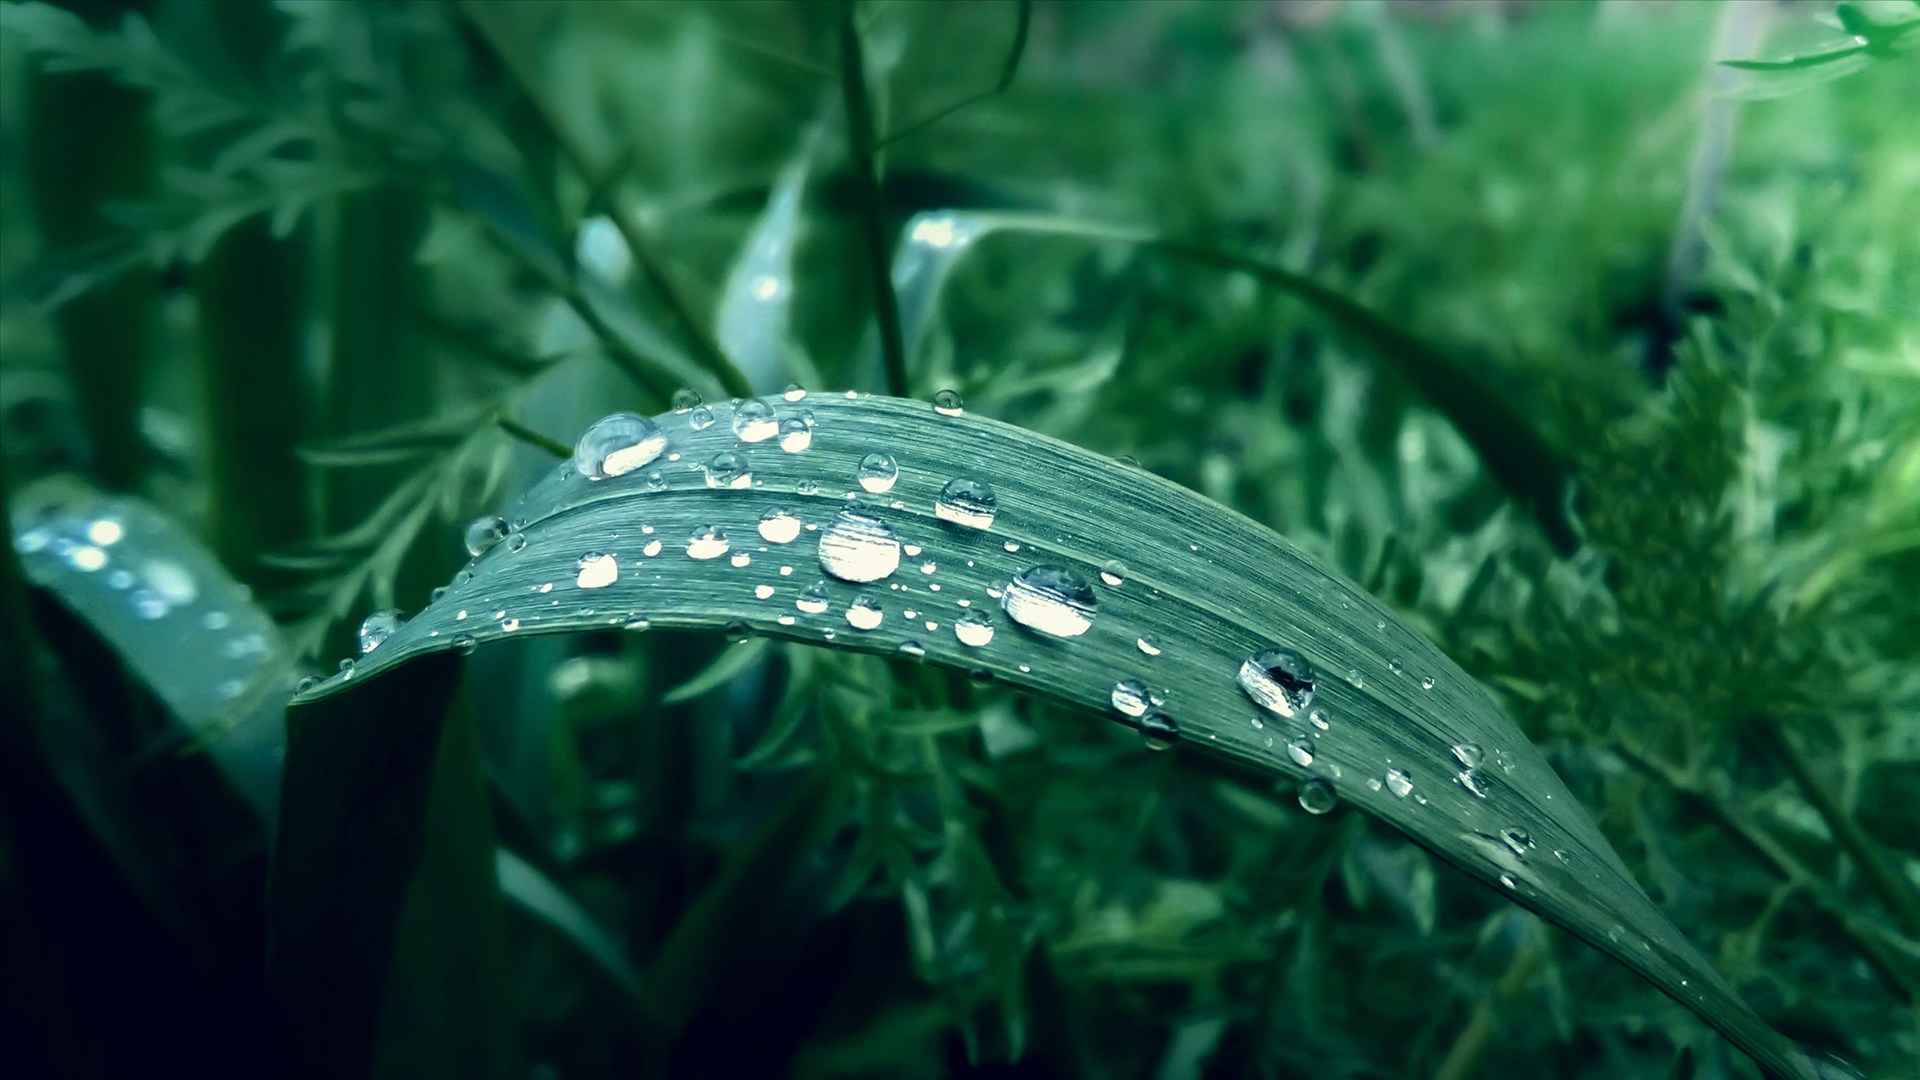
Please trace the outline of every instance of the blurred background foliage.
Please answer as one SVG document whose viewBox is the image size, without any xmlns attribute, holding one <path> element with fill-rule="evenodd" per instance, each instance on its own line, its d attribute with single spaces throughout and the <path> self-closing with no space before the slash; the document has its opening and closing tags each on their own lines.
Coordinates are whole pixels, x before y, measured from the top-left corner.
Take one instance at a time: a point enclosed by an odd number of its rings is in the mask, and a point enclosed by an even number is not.
<svg viewBox="0 0 1920 1080">
<path fill-rule="evenodd" d="M 404 677 L 360 723 L 388 723 L 421 760 L 426 859 L 391 949 L 341 1000 L 292 999 L 264 973 L 300 947 L 262 906 L 275 815 L 310 820 L 352 773 L 291 776 L 276 804 L 284 695 L 375 607 L 417 608 L 461 566 L 463 523 L 499 509 L 596 415 L 664 409 L 672 391 L 960 390 L 971 409 L 1135 461 L 1279 530 L 1387 600 L 1503 696 L 1662 906 L 1780 1030 L 1880 1077 L 1920 1070 L 1920 131 L 1913 3 L 1127 2 L 801 3 L 76 0 L 0 6 L 0 420 L 14 544 L 6 564 L 6 712 L 0 756 L 0 1022 L 9 1074 L 609 1076 L 1756 1076 L 1684 1008 L 1361 815 L 1306 816 L 1265 783 L 1186 755 L 1151 755 L 1117 725 L 924 669 L 788 645 L 658 633 L 528 639 Z M 1325 316 L 1233 258 L 1306 277 L 1399 325 L 1406 349 Z M 848 26 L 864 54 L 865 119 L 847 109 Z M 874 267 L 886 266 L 901 318 L 875 318 Z M 1545 472 L 1550 498 L 1509 480 Z"/>
</svg>

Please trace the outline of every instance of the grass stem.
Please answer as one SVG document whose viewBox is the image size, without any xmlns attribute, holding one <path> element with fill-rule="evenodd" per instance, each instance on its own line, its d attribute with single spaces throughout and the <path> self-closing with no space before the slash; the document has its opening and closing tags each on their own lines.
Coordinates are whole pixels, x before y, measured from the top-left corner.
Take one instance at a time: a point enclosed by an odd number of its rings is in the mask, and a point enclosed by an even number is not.
<svg viewBox="0 0 1920 1080">
<path fill-rule="evenodd" d="M 877 157 L 878 148 L 866 79 L 864 57 L 852 0 L 843 0 L 840 30 L 842 87 L 847 115 L 852 164 L 859 193 L 863 235 L 889 394 L 901 397 L 911 396 L 898 307 L 891 276 L 889 247 Z"/>
</svg>

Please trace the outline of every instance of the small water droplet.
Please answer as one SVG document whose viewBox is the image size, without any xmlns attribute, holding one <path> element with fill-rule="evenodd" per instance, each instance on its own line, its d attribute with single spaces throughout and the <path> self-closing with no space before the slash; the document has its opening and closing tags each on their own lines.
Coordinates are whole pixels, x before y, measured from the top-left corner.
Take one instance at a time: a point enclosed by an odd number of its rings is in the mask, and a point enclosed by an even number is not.
<svg viewBox="0 0 1920 1080">
<path fill-rule="evenodd" d="M 884 616 L 884 610 L 877 599 L 870 595 L 862 594 L 853 601 L 846 613 L 847 622 L 855 628 L 861 630 L 872 630 L 880 625 Z"/>
<path fill-rule="evenodd" d="M 590 426 L 577 442 L 573 463 L 575 469 L 590 480 L 598 481 L 626 474 L 650 464 L 664 452 L 668 443 L 667 435 L 650 420 L 633 413 L 621 412 L 603 417 Z"/>
<path fill-rule="evenodd" d="M 469 634 L 457 634 L 451 640 L 451 646 L 458 652 L 464 655 L 472 652 L 475 647 L 475 639 Z"/>
<path fill-rule="evenodd" d="M 1511 874 L 1503 873 L 1499 875 L 1499 882 L 1505 887 L 1511 890 L 1517 889 L 1517 882 Z"/>
<path fill-rule="evenodd" d="M 694 406 L 690 411 L 688 418 L 689 426 L 695 431 L 703 431 L 711 427 L 716 420 L 710 408 L 703 404 Z"/>
<path fill-rule="evenodd" d="M 1487 793 L 1484 776 L 1478 769 L 1468 768 L 1459 772 L 1457 776 L 1458 782 L 1471 793 L 1481 798 L 1487 798 Z"/>
<path fill-rule="evenodd" d="M 1243 691 L 1257 704 L 1280 717 L 1291 717 L 1309 706 L 1315 691 L 1316 673 L 1310 663 L 1300 654 L 1290 649 L 1275 647 L 1253 654 L 1245 659 L 1238 672 L 1238 681 Z"/>
<path fill-rule="evenodd" d="M 1109 586 L 1114 587 L 1121 586 L 1124 582 L 1128 571 L 1126 565 L 1118 559 L 1111 559 L 1104 564 L 1100 572 L 1100 576 L 1103 582 Z"/>
<path fill-rule="evenodd" d="M 766 402 L 758 399 L 749 399 L 739 403 L 735 409 L 732 426 L 735 436 L 744 442 L 753 443 L 761 442 L 774 437 L 779 431 L 773 407 Z"/>
<path fill-rule="evenodd" d="M 227 628 L 231 622 L 231 617 L 226 611 L 212 610 L 202 615 L 201 624 L 206 630 L 215 631 Z"/>
<path fill-rule="evenodd" d="M 824 582 L 817 582 L 802 592 L 795 600 L 795 606 L 798 610 L 811 614 L 818 614 L 826 611 L 829 604 L 829 592 Z"/>
<path fill-rule="evenodd" d="M 1330 729 L 1330 715 L 1325 708 L 1315 708 L 1309 712 L 1308 719 L 1314 726 L 1323 731 Z"/>
<path fill-rule="evenodd" d="M 393 632 L 399 628 L 403 621 L 398 612 L 392 609 L 382 609 L 367 616 L 360 626 L 358 632 L 358 642 L 360 651 L 363 655 L 371 652 L 387 640 Z"/>
<path fill-rule="evenodd" d="M 885 493 L 893 487 L 898 477 L 899 470 L 897 462 L 891 455 L 883 452 L 873 452 L 863 456 L 858 465 L 856 475 L 860 486 L 870 493 Z"/>
<path fill-rule="evenodd" d="M 1424 690 L 1432 690 L 1437 682 L 1434 676 L 1426 676 L 1421 679 L 1421 685 Z"/>
<path fill-rule="evenodd" d="M 689 557 L 698 560 L 712 559 L 728 553 L 730 546 L 726 533 L 721 528 L 711 525 L 704 525 L 694 529 L 690 534 L 686 549 Z"/>
<path fill-rule="evenodd" d="M 996 515 L 996 497 L 992 488 L 984 482 L 970 477 L 959 477 L 947 482 L 935 503 L 936 518 L 981 530 L 991 527 Z"/>
<path fill-rule="evenodd" d="M 1009 553 L 1017 553 L 1021 548 L 1020 543 L 1014 540 L 1009 539 L 1003 542 L 1003 549 Z"/>
<path fill-rule="evenodd" d="M 587 552 L 576 561 L 576 585 L 582 589 L 599 588 L 612 584 L 618 577 L 618 564 L 615 556 L 597 552 Z"/>
<path fill-rule="evenodd" d="M 813 435 L 812 426 L 808 420 L 798 416 L 787 418 L 780 423 L 778 441 L 782 450 L 789 453 L 800 453 L 810 448 Z"/>
<path fill-rule="evenodd" d="M 624 629 L 629 631 L 638 632 L 644 632 L 650 628 L 650 620 L 643 617 L 636 617 L 631 619 L 624 624 Z"/>
<path fill-rule="evenodd" d="M 1334 809 L 1338 801 L 1337 793 L 1331 784 L 1322 778 L 1312 778 L 1302 782 L 1297 789 L 1297 795 L 1300 806 L 1309 813 L 1316 815 L 1323 815 Z"/>
<path fill-rule="evenodd" d="M 772 597 L 775 591 L 773 586 L 766 584 L 760 584 L 755 587 L 754 592 L 756 598 L 764 600 Z"/>
<path fill-rule="evenodd" d="M 729 451 L 723 451 L 711 457 L 706 467 L 706 483 L 709 488 L 746 489 L 752 486 L 752 475 L 744 458 L 739 454 Z"/>
<path fill-rule="evenodd" d="M 1515 855 L 1524 858 L 1528 850 L 1532 849 L 1535 845 L 1528 832 L 1516 827 L 1509 827 L 1501 830 L 1500 835 L 1502 840 Z"/>
<path fill-rule="evenodd" d="M 786 401 L 795 402 L 802 400 L 806 397 L 807 392 L 799 383 L 789 382 L 784 389 L 783 396 Z"/>
<path fill-rule="evenodd" d="M 92 572 L 102 569 L 108 563 L 108 557 L 105 551 L 93 545 L 74 545 L 66 550 L 64 558 L 68 565 L 83 572 Z"/>
<path fill-rule="evenodd" d="M 516 631 L 521 626 L 521 620 L 517 617 L 505 619 L 501 623 L 501 631 L 510 633 Z"/>
<path fill-rule="evenodd" d="M 1250 718 L 1251 726 L 1256 730 L 1264 730 L 1264 721 L 1257 715 Z"/>
<path fill-rule="evenodd" d="M 1297 738 L 1288 742 L 1286 747 L 1289 758 L 1296 764 L 1304 767 L 1312 764 L 1314 757 L 1313 749 L 1310 743 L 1305 739 Z"/>
<path fill-rule="evenodd" d="M 1126 716 L 1139 718 L 1146 713 L 1151 702 L 1149 692 L 1144 683 L 1134 679 L 1127 679 L 1116 682 L 1111 692 L 1110 699 L 1113 709 Z"/>
<path fill-rule="evenodd" d="M 732 554 L 730 558 L 730 564 L 736 568 L 742 568 L 751 564 L 751 554 L 745 551 L 737 551 Z"/>
<path fill-rule="evenodd" d="M 446 586 L 439 586 L 431 590 L 429 596 L 429 605 L 436 604 L 440 602 L 446 596 L 448 589 Z"/>
<path fill-rule="evenodd" d="M 1452 746 L 1452 753 L 1461 765 L 1470 768 L 1478 766 L 1482 759 L 1482 750 L 1480 746 L 1473 743 L 1463 743 Z"/>
<path fill-rule="evenodd" d="M 338 671 L 342 673 L 350 673 L 354 667 L 354 660 L 351 658 L 342 658 L 338 664 Z"/>
<path fill-rule="evenodd" d="M 471 556 L 478 558 L 500 542 L 507 534 L 506 522 L 501 517 L 489 515 L 476 518 L 466 527 L 464 538 L 465 546 Z"/>
<path fill-rule="evenodd" d="M 1399 659 L 1389 659 L 1389 669 L 1394 675 L 1399 675 L 1404 673 Z"/>
<path fill-rule="evenodd" d="M 1178 741 L 1180 734 L 1177 723 L 1167 714 L 1159 712 L 1151 712 L 1139 718 L 1139 730 L 1148 749 L 1157 751 L 1169 749 Z"/>
<path fill-rule="evenodd" d="M 656 469 L 650 471 L 646 477 L 646 485 L 650 491 L 659 491 L 667 487 L 668 483 L 667 478 L 662 470 Z"/>
<path fill-rule="evenodd" d="M 524 534 L 516 532 L 512 534 L 506 539 L 505 544 L 506 548 L 511 552 L 517 552 L 523 550 L 527 545 L 527 540 Z"/>
<path fill-rule="evenodd" d="M 1149 656 L 1159 656 L 1162 651 L 1158 638 L 1152 634 L 1144 634 L 1137 638 L 1136 645 L 1141 652 Z"/>
<path fill-rule="evenodd" d="M 683 414 L 689 412 L 703 403 L 702 397 L 698 392 L 688 388 L 682 388 L 675 391 L 672 397 L 672 407 L 675 412 Z"/>
<path fill-rule="evenodd" d="M 663 545 L 660 539 L 656 538 L 648 541 L 643 547 L 642 552 L 645 557 L 654 557 L 660 554 Z"/>
<path fill-rule="evenodd" d="M 797 494 L 806 495 L 813 495 L 819 492 L 819 486 L 817 482 L 811 479 L 802 479 L 796 483 L 795 490 Z"/>
<path fill-rule="evenodd" d="M 828 574 L 845 581 L 864 583 L 884 580 L 898 568 L 901 554 L 899 541 L 889 526 L 879 518 L 853 510 L 842 510 L 821 536 L 819 543 L 819 559 L 822 567 Z"/>
<path fill-rule="evenodd" d="M 724 633 L 728 641 L 734 644 L 745 644 L 753 635 L 753 628 L 744 618 L 736 618 L 729 621 L 724 629 Z"/>
<path fill-rule="evenodd" d="M 1041 565 L 1024 570 L 1009 583 L 1002 598 L 1002 606 L 1014 621 L 1033 630 L 1060 637 L 1075 637 L 1087 632 L 1095 615 L 1096 599 L 1090 585 L 1075 572 L 1064 567 Z"/>
<path fill-rule="evenodd" d="M 986 646 L 994 638 L 995 628 L 991 617 L 980 611 L 969 610 L 961 614 L 954 624 L 954 631 L 956 636 L 963 644 L 974 647 Z"/>
<path fill-rule="evenodd" d="M 1385 780 L 1388 787 L 1396 797 L 1405 798 L 1413 789 L 1413 783 L 1410 773 L 1402 769 L 1394 768 L 1388 770 L 1385 775 Z"/>
<path fill-rule="evenodd" d="M 950 388 L 945 388 L 936 392 L 933 398 L 933 407 L 938 414 L 953 417 L 962 415 L 964 410 L 963 400 L 958 392 Z"/>
<path fill-rule="evenodd" d="M 1347 673 L 1346 680 L 1356 689 L 1363 688 L 1363 678 L 1362 674 L 1358 668 L 1350 668 Z"/>
<path fill-rule="evenodd" d="M 909 640 L 903 642 L 896 648 L 899 655 L 918 660 L 926 655 L 926 649 L 917 641 Z"/>
<path fill-rule="evenodd" d="M 323 680 L 317 675 L 308 675 L 301 678 L 296 685 L 295 692 L 299 694 L 303 694 L 311 690 L 318 685 Z"/>
</svg>

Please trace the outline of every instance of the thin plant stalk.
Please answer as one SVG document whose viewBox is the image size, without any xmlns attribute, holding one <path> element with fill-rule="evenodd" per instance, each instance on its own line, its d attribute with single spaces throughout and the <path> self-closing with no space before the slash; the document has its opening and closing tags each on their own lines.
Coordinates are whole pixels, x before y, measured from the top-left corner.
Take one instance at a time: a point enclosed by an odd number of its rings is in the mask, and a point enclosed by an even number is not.
<svg viewBox="0 0 1920 1080">
<path fill-rule="evenodd" d="M 878 148 L 866 78 L 865 63 L 852 0 L 844 0 L 840 25 L 840 71 L 847 118 L 853 170 L 859 191 L 861 227 L 889 395 L 908 397 L 910 388 L 898 307 L 891 276 L 889 246 L 877 156 Z"/>
</svg>

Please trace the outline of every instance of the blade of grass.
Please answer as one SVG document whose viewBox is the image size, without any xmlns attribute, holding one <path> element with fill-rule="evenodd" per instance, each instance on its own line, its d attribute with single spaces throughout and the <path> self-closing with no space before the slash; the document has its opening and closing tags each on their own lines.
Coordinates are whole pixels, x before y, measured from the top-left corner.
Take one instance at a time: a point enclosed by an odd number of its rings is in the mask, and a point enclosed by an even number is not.
<svg viewBox="0 0 1920 1080">
<path fill-rule="evenodd" d="M 878 155 L 863 52 L 853 0 L 842 0 L 839 34 L 841 83 L 848 127 L 851 162 L 858 190 L 860 221 L 876 323 L 878 327 L 888 392 L 898 397 L 911 393 L 899 310 L 889 266 L 889 240 L 880 181 Z"/>
<path fill-rule="evenodd" d="M 600 483 L 556 469 L 509 511 L 528 543 L 495 547 L 435 603 L 357 665 L 351 684 L 463 642 L 625 625 L 716 630 L 730 626 L 809 643 L 910 656 L 962 671 L 976 671 L 1056 701 L 1109 713 L 1117 680 L 1137 678 L 1162 698 L 1182 744 L 1288 778 L 1330 783 L 1342 798 L 1616 958 L 1695 1012 L 1775 1073 L 1804 1080 L 1816 1074 L 1801 1049 L 1766 1026 L 1652 903 L 1552 769 L 1478 684 L 1385 606 L 1261 526 L 1161 478 L 1045 437 L 982 418 L 941 416 L 922 403 L 887 398 L 809 395 L 816 424 L 812 447 L 801 454 L 736 439 L 724 404 L 712 424 L 696 429 L 684 413 L 658 417 L 670 450 L 688 464 L 732 453 L 752 476 L 751 487 L 711 486 L 693 468 L 669 468 L 664 488 L 633 475 Z M 819 575 L 824 610 L 811 600 L 819 536 L 848 507 L 881 519 L 901 543 L 922 546 L 914 565 L 864 588 Z M 1008 578 L 1035 566 L 1061 566 L 1087 583 L 1097 607 L 1084 635 L 1062 638 L 1013 624 L 998 611 Z M 1244 658 L 1273 644 L 1296 650 L 1320 672 L 1315 699 L 1327 728 L 1258 711 L 1235 681 Z M 997 492 L 997 514 L 987 529 L 964 528 L 935 514 L 939 492 L 958 476 L 988 481 Z M 797 546 L 754 542 L 762 515 L 772 506 L 786 506 L 806 525 Z M 884 450 L 900 464 L 899 480 L 882 492 L 862 492 L 855 482 L 864 456 Z M 846 619 L 852 600 L 870 592 L 886 613 L 876 630 L 857 630 Z M 962 614 L 986 615 L 997 630 L 987 645 L 965 645 L 954 630 Z M 589 552 L 612 557 L 616 578 L 584 589 L 576 576 Z M 723 529 L 738 560 L 692 557 L 710 528 Z M 1462 760 L 1484 751 L 1488 763 L 1467 778 Z M 1125 563 L 1116 586 L 1100 575 L 1110 559 Z M 339 676 L 313 691 L 317 699 L 351 685 Z M 1288 744 L 1297 741 L 1312 750 L 1306 765 Z M 1149 634 L 1160 642 L 1153 656 L 1137 644 Z"/>
<path fill-rule="evenodd" d="M 908 137 L 979 102 L 1003 92 L 1010 87 L 1018 71 L 1026 46 L 1031 25 L 1032 9 L 1031 0 L 1018 0 L 1014 35 L 995 81 L 987 87 L 946 106 L 878 140 L 877 147 L 882 148 Z"/>
</svg>

